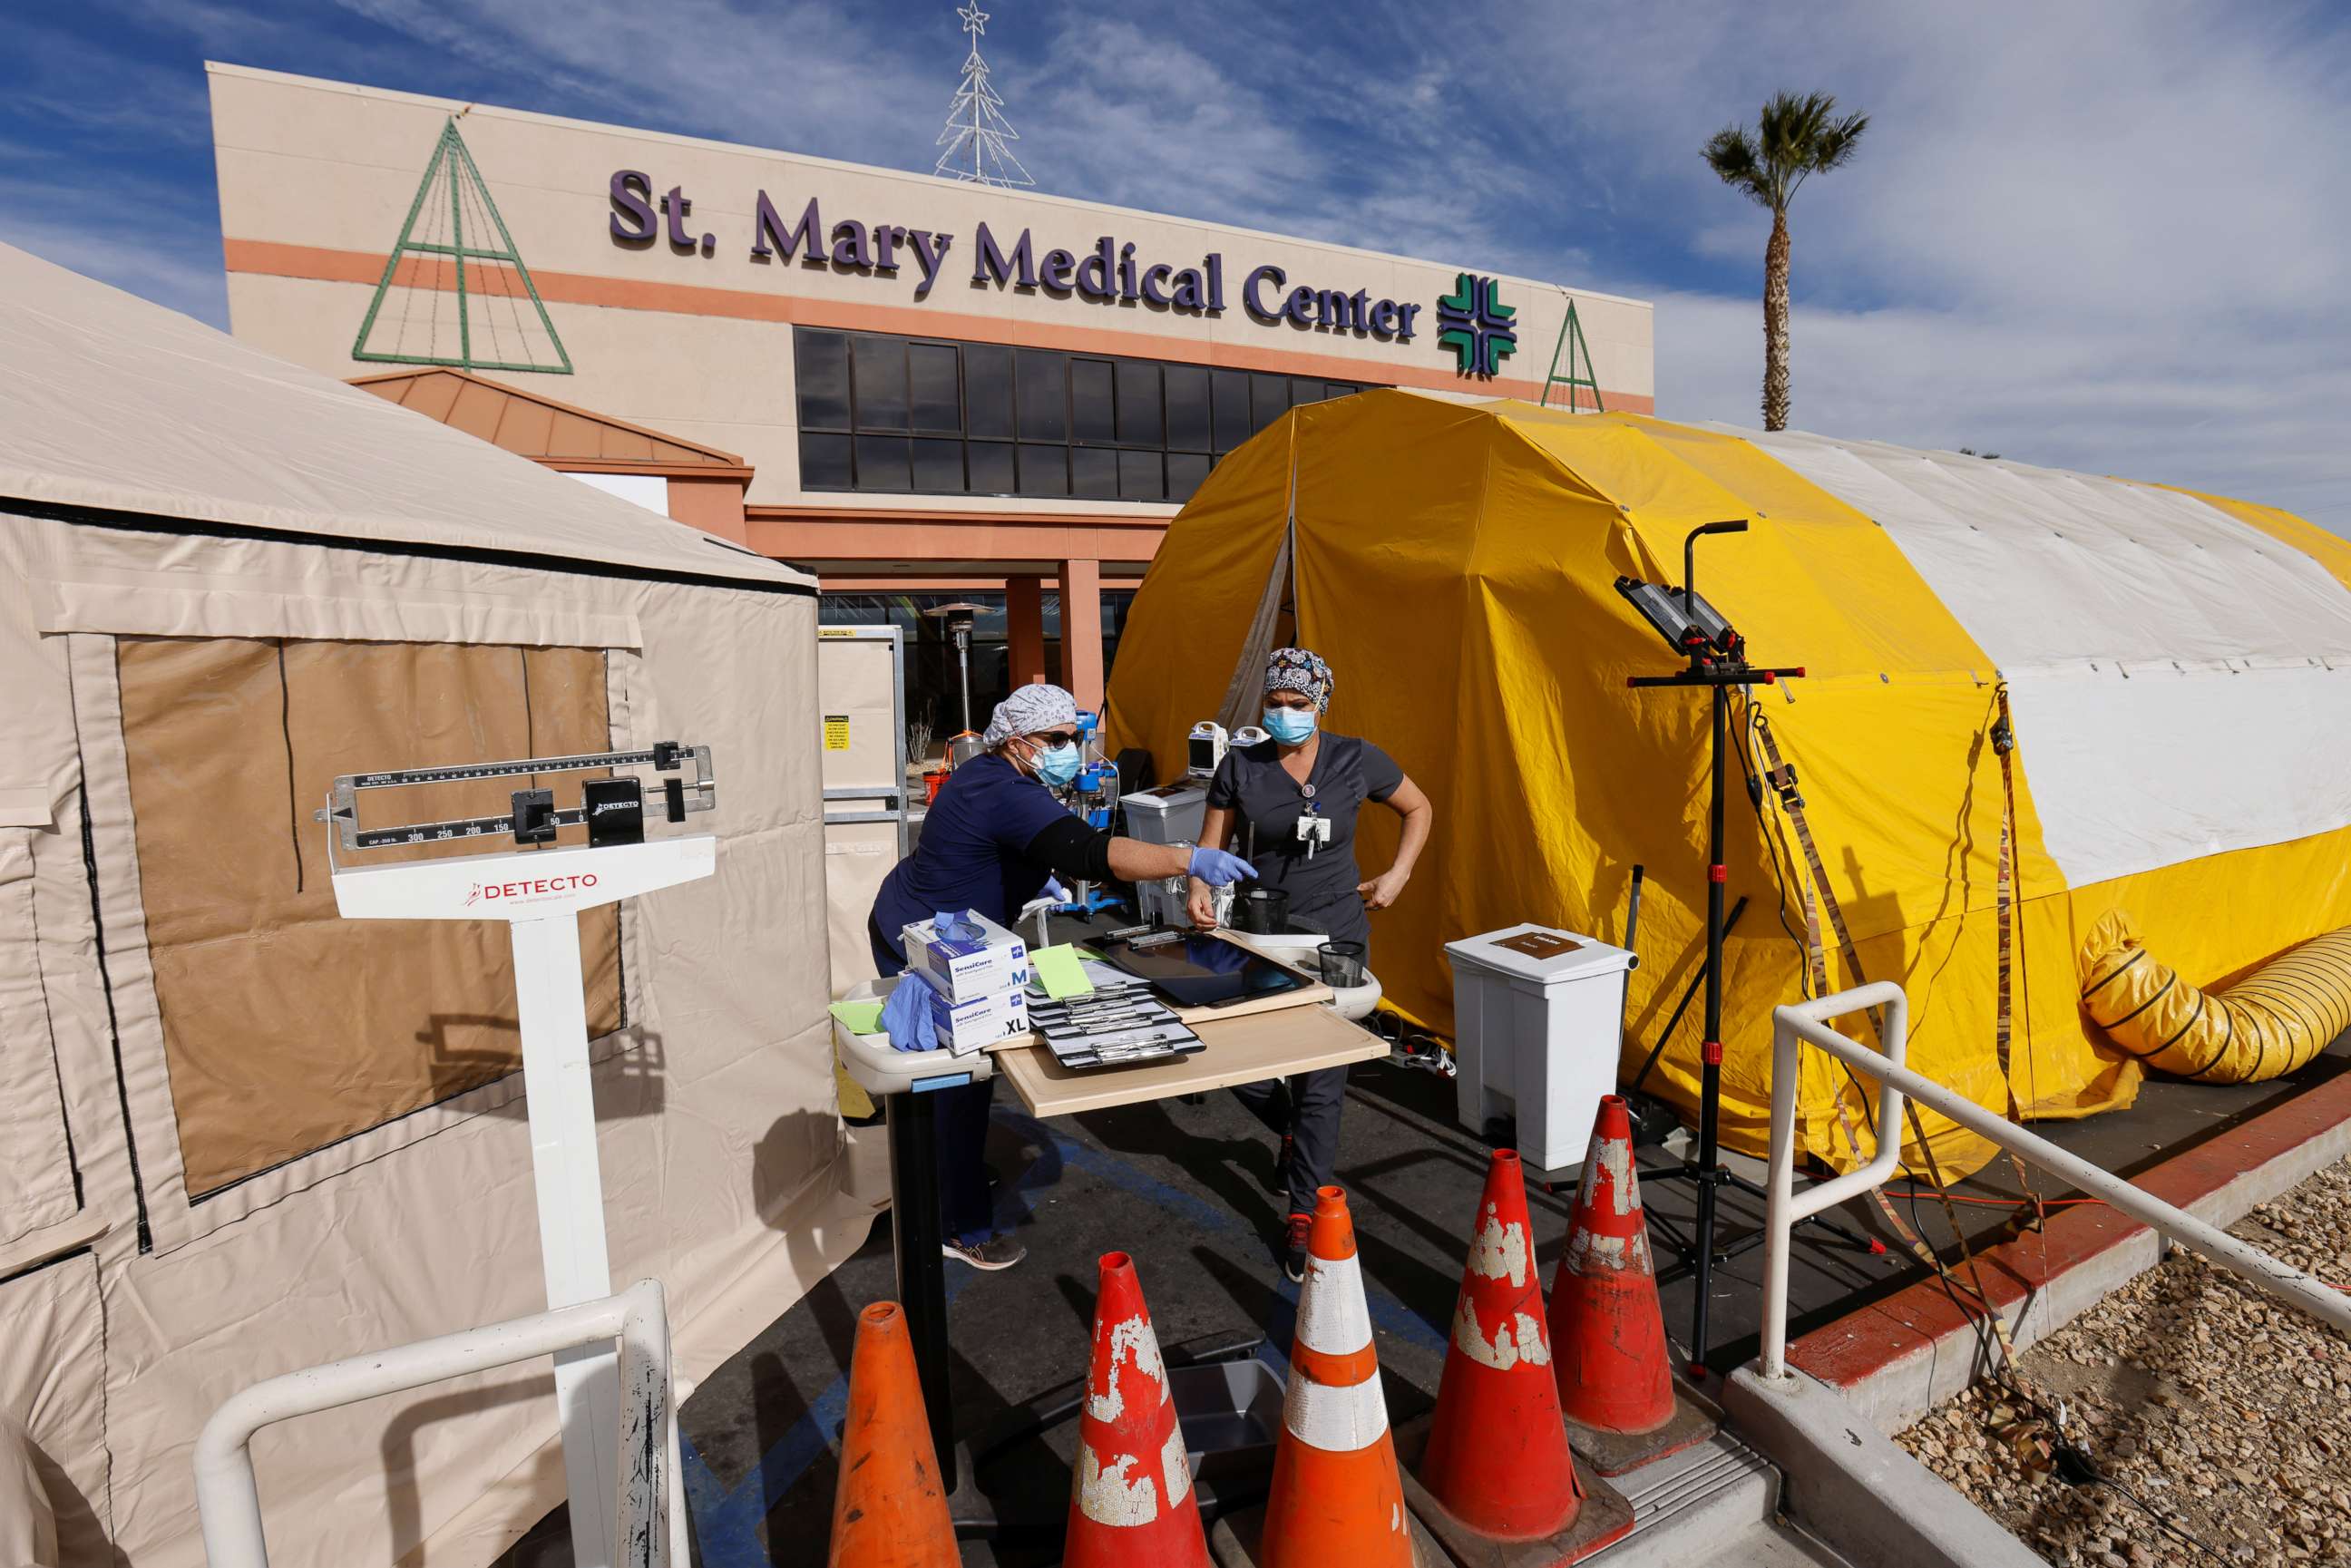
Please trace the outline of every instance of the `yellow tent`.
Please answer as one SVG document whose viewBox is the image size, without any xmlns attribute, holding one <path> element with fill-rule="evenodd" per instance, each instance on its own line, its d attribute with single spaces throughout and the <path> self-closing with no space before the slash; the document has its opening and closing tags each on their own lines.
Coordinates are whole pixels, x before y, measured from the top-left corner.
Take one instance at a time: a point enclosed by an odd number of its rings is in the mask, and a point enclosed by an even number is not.
<svg viewBox="0 0 2351 1568">
<path fill-rule="evenodd" d="M 2011 1080 L 2025 1115 L 2071 1117 L 2129 1103 L 2141 1069 L 2082 1020 L 2075 964 L 2095 922 L 2119 908 L 2173 967 L 2201 984 L 2228 977 L 2351 916 L 2351 545 L 2268 508 L 1969 456 L 1381 391 L 1298 409 L 1226 460 L 1173 525 L 1127 620 L 1107 706 L 1113 745 L 1146 747 L 1165 769 L 1195 720 L 1255 713 L 1257 650 L 1277 635 L 1322 652 L 1338 674 L 1329 727 L 1377 740 L 1429 792 L 1439 825 L 1412 887 L 1374 923 L 1374 963 L 1396 1007 L 1445 1033 L 1451 1024 L 1446 941 L 1528 919 L 1620 936 L 1632 866 L 1646 866 L 1626 1071 L 1652 1041 L 1702 957 L 1708 702 L 1702 691 L 1627 690 L 1626 678 L 1678 663 L 1614 589 L 1618 575 L 1678 581 L 1684 534 L 1701 522 L 1742 518 L 1750 531 L 1700 545 L 1699 585 L 1767 664 L 1805 666 L 1807 677 L 1733 705 L 1751 758 L 1761 719 L 1796 773 L 1828 881 L 1855 940 L 1858 977 L 1827 940 L 1831 984 L 1895 977 L 1910 994 L 1913 1065 L 1991 1108 L 2004 1104 L 1996 1050 L 2003 766 L 1991 739 L 2002 683 L 2012 706 L 2017 950 Z M 1773 791 L 1752 811 L 1732 773 L 1729 887 L 1753 903 L 1727 947 L 1723 1137 L 1756 1154 L 1768 1140 L 1770 1009 L 1803 993 L 1804 861 Z M 1850 1164 L 1838 1096 L 1865 1152 L 1864 1098 L 1824 1057 L 1808 1052 L 1799 1103 L 1804 1148 Z M 1693 1018 L 1674 1033 L 1651 1086 L 1694 1108 L 1700 1030 Z M 1359 852 L 1368 874 L 1393 852 L 1394 819 L 1369 814 Z M 1936 1148 L 1958 1169 L 1981 1162 L 1982 1146 L 1939 1124 Z"/>
</svg>

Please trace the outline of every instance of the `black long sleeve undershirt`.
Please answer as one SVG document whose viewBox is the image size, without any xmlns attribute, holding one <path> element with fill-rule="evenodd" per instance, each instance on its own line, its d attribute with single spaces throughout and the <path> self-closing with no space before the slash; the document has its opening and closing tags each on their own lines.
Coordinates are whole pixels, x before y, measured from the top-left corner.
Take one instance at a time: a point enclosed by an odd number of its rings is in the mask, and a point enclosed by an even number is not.
<svg viewBox="0 0 2351 1568">
<path fill-rule="evenodd" d="M 1109 848 L 1113 835 L 1106 830 L 1095 828 L 1071 814 L 1042 830 L 1027 845 L 1024 853 L 1029 860 L 1045 864 L 1056 876 L 1068 881 L 1102 882 L 1112 879 Z"/>
</svg>

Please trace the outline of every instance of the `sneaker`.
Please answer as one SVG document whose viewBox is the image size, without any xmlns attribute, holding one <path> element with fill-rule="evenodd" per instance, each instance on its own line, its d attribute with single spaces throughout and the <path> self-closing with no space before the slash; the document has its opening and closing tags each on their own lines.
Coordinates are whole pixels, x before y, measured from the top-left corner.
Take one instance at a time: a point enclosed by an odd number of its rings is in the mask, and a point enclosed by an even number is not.
<svg viewBox="0 0 2351 1568">
<path fill-rule="evenodd" d="M 1008 1234 L 975 1245 L 949 1239 L 943 1242 L 943 1253 L 946 1258 L 962 1261 L 976 1269 L 987 1271 L 997 1271 L 1010 1268 L 1022 1260 L 1027 1255 L 1027 1247 Z"/>
<path fill-rule="evenodd" d="M 1306 1213 L 1294 1213 L 1289 1217 L 1284 1271 L 1290 1281 L 1303 1284 L 1307 1270 L 1308 1247 L 1312 1216 Z"/>
</svg>

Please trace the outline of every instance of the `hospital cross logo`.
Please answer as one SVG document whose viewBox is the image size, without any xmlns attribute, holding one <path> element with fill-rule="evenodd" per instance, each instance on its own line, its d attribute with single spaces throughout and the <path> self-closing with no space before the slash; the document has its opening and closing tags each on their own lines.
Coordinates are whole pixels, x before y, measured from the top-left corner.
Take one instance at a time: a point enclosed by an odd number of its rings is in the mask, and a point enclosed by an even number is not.
<svg viewBox="0 0 2351 1568">
<path fill-rule="evenodd" d="M 1515 308 L 1499 304 L 1497 279 L 1465 272 L 1458 275 L 1455 292 L 1437 300 L 1438 343 L 1453 350 L 1460 374 L 1490 377 L 1497 373 L 1500 360 L 1516 352 Z"/>
</svg>

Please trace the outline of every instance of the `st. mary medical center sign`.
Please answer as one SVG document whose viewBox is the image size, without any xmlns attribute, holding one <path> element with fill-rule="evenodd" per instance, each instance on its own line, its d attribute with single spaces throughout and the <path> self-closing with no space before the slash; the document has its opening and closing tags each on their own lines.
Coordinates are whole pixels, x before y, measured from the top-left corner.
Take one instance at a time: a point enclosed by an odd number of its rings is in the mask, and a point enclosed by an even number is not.
<svg viewBox="0 0 2351 1568">
<path fill-rule="evenodd" d="M 1086 249 L 1044 248 L 1029 227 L 1006 236 L 981 221 L 968 238 L 929 228 L 841 217 L 828 225 L 816 197 L 795 211 L 759 190 L 752 205 L 748 253 L 757 261 L 801 264 L 886 280 L 911 281 L 913 298 L 922 301 L 946 277 L 965 274 L 973 287 L 1012 289 L 1054 300 L 1138 305 L 1176 316 L 1222 317 L 1236 302 L 1251 322 L 1346 334 L 1376 342 L 1408 346 L 1423 334 L 1423 310 L 1434 304 L 1437 341 L 1464 374 L 1489 378 L 1516 349 L 1515 309 L 1500 303 L 1493 278 L 1460 273 L 1453 294 L 1434 301 L 1399 301 L 1314 280 L 1292 280 L 1281 267 L 1270 264 L 1228 268 L 1223 252 L 1208 252 L 1193 264 L 1139 255 L 1136 244 L 1101 235 Z M 614 241 L 634 249 L 663 246 L 677 255 L 713 255 L 720 237 L 693 225 L 693 198 L 676 184 L 659 193 L 645 171 L 621 168 L 611 174 L 609 231 Z"/>
</svg>

